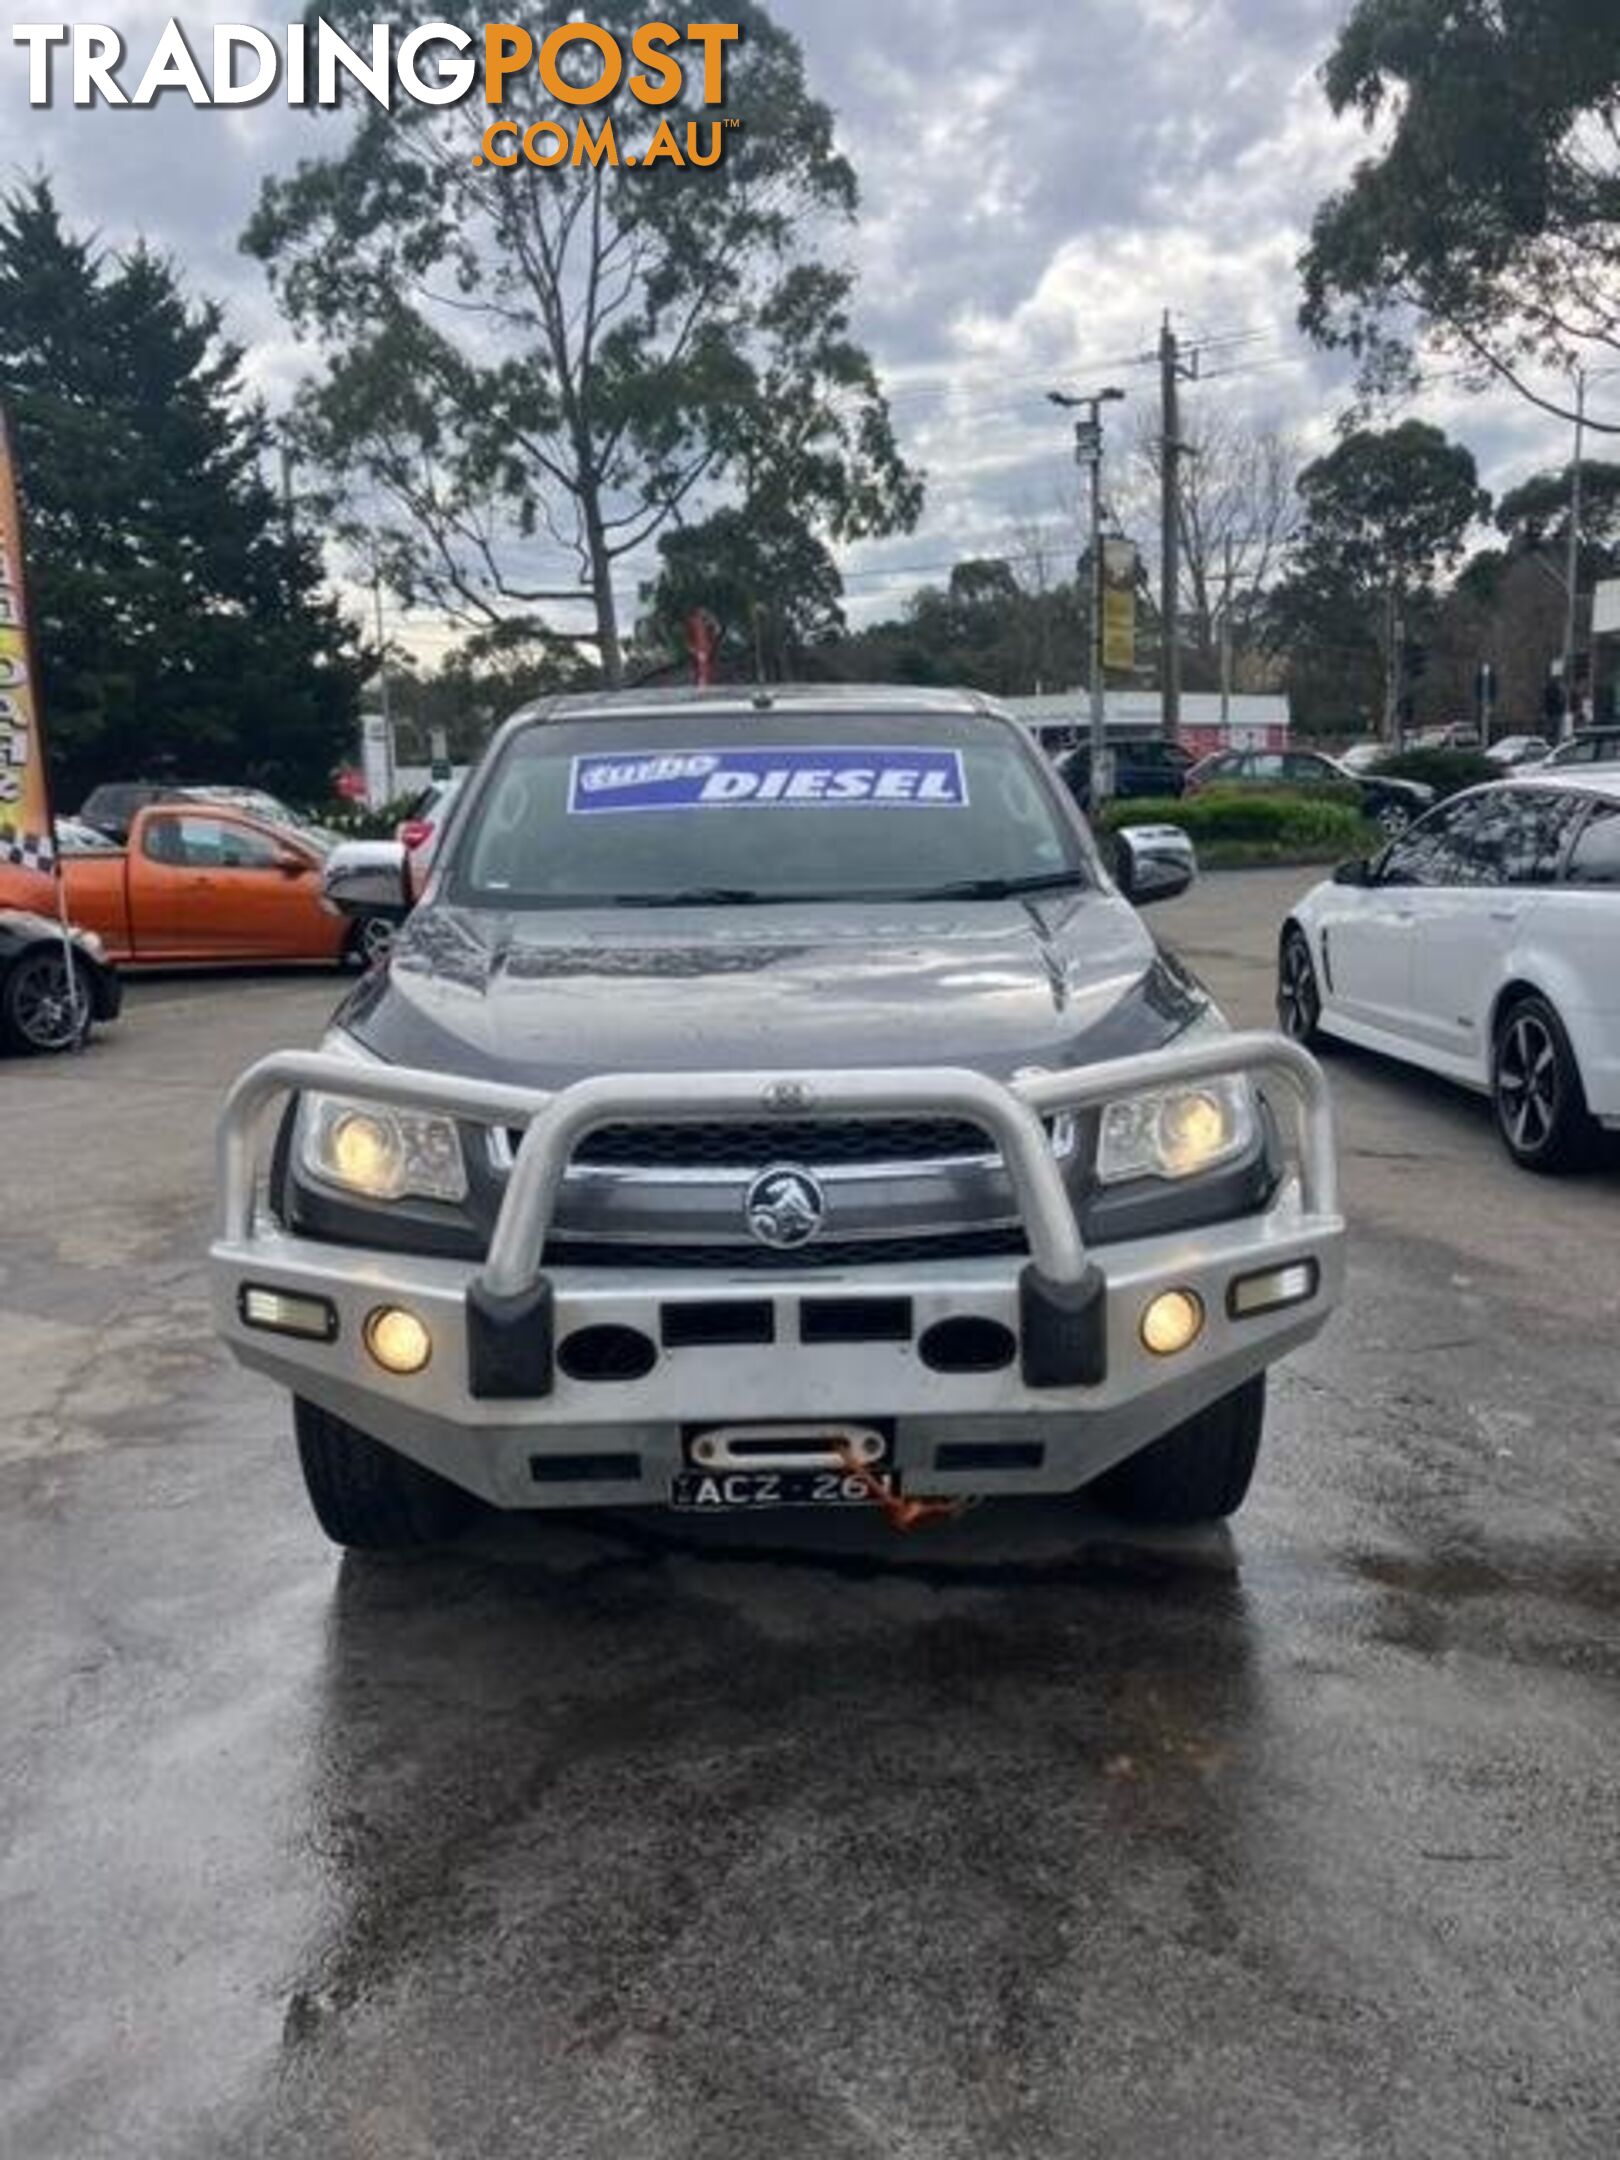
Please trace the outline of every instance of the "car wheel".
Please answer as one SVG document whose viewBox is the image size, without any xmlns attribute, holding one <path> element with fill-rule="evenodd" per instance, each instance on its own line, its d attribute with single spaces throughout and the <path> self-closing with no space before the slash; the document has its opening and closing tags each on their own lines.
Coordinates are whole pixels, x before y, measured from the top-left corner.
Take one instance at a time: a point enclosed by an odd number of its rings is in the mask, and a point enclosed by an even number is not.
<svg viewBox="0 0 1620 2160">
<path fill-rule="evenodd" d="M 0 1036 L 9 1048 L 27 1054 L 50 1054 L 78 1048 L 88 1036 L 93 1011 L 93 988 L 88 969 L 76 958 L 73 967 L 77 991 L 76 1006 L 65 957 L 59 945 L 45 945 L 26 952 L 11 968 L 0 991 Z"/>
<path fill-rule="evenodd" d="M 295 1397 L 294 1422 L 300 1460 L 309 1499 L 322 1529 L 334 1543 L 353 1550 L 394 1551 L 417 1549 L 448 1541 L 478 1513 L 477 1499 L 309 1402 Z"/>
<path fill-rule="evenodd" d="M 355 923 L 346 946 L 344 956 L 345 963 L 368 971 L 386 961 L 392 950 L 397 933 L 397 926 L 389 917 L 368 914 Z"/>
<path fill-rule="evenodd" d="M 1290 924 L 1280 946 L 1276 1006 L 1279 1026 L 1284 1034 L 1305 1047 L 1314 1047 L 1320 1040 L 1321 994 L 1313 958 L 1305 932 Z"/>
<path fill-rule="evenodd" d="M 1196 1524 L 1226 1519 L 1241 1507 L 1251 1484 L 1263 1431 L 1267 1384 L 1263 1373 L 1212 1404 L 1090 1485 L 1086 1496 L 1125 1520 L 1146 1524 Z"/>
<path fill-rule="evenodd" d="M 1562 1023 L 1550 1003 L 1531 994 L 1512 1003 L 1498 1019 L 1493 1053 L 1492 1096 L 1499 1131 L 1514 1161 L 1531 1171 L 1550 1175 L 1579 1165 L 1588 1153 L 1593 1130 L 1575 1057 Z"/>
<path fill-rule="evenodd" d="M 1412 812 L 1405 804 L 1393 801 L 1385 801 L 1376 812 L 1375 820 L 1377 827 L 1386 840 L 1396 840 L 1404 836 L 1413 822 Z"/>
</svg>

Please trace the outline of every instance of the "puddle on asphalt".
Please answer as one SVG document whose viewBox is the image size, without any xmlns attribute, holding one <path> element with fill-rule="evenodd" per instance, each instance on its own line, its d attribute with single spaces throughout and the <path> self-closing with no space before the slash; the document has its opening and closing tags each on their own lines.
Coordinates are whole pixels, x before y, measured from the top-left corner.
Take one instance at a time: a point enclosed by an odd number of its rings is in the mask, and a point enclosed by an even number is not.
<svg viewBox="0 0 1620 2160">
<path fill-rule="evenodd" d="M 672 1562 L 711 1568 L 744 1567 L 814 1573 L 856 1581 L 896 1579 L 932 1587 L 1027 1588 L 1050 1586 L 1164 1590 L 1225 1587 L 1239 1577 L 1235 1543 L 1225 1526 L 1143 1540 L 1085 1516 L 1065 1530 L 1048 1508 L 1029 1512 L 1012 1503 L 1006 1509 L 980 1509 L 961 1523 L 907 1537 L 862 1523 L 817 1521 L 792 1529 L 737 1522 L 674 1526 L 659 1512 L 602 1515 L 569 1522 L 561 1549 L 547 1527 L 515 1518 L 474 1531 L 457 1549 L 486 1565 L 558 1567 L 594 1575 L 625 1566 L 648 1568 Z"/>
</svg>

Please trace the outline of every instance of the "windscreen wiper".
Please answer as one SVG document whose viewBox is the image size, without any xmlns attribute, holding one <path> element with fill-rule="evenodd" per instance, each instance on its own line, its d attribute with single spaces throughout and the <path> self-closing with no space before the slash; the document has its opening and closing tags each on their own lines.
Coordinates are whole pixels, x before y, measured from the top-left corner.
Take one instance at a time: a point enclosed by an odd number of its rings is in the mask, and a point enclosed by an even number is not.
<svg viewBox="0 0 1620 2160">
<path fill-rule="evenodd" d="M 776 897 L 745 888 L 697 887 L 661 892 L 615 895 L 605 905 L 628 908 L 675 908 L 687 906 L 710 906 L 762 904 Z"/>
<path fill-rule="evenodd" d="M 906 893 L 903 897 L 910 901 L 954 900 L 959 899 L 998 901 L 1051 892 L 1085 890 L 1089 883 L 1081 873 L 1070 870 L 1014 879 L 1002 878 L 969 879 Z"/>
</svg>

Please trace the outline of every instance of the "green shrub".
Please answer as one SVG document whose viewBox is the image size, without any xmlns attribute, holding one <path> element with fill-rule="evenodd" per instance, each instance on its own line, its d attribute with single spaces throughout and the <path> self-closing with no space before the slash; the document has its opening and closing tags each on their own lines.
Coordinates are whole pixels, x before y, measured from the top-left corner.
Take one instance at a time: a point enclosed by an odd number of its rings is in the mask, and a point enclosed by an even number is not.
<svg viewBox="0 0 1620 2160">
<path fill-rule="evenodd" d="M 1377 775 L 1414 781 L 1431 786 L 1440 800 L 1486 782 L 1503 778 L 1503 770 L 1481 753 L 1467 750 L 1414 749 L 1380 760 L 1374 770 Z"/>
<path fill-rule="evenodd" d="M 1358 806 L 1337 799 L 1337 790 L 1217 789 L 1184 800 L 1123 800 L 1107 805 L 1096 821 L 1103 831 L 1115 832 L 1127 826 L 1166 824 L 1185 830 L 1196 846 L 1214 848 L 1229 843 L 1273 851 L 1280 860 L 1295 853 L 1312 857 L 1351 856 L 1369 847 L 1369 829 Z"/>
<path fill-rule="evenodd" d="M 408 817 L 418 797 L 412 794 L 375 807 L 343 800 L 332 802 L 314 814 L 315 822 L 350 839 L 392 839 L 399 824 Z"/>
</svg>

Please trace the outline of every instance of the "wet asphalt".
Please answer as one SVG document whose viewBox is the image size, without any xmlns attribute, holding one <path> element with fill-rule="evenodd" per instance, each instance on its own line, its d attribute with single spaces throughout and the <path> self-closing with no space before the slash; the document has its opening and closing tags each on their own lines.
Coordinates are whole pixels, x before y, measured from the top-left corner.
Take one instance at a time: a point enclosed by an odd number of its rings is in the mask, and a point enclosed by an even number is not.
<svg viewBox="0 0 1620 2160">
<path fill-rule="evenodd" d="M 1549 1186 L 1512 1171 L 1469 1099 L 1349 1052 L 1331 1059 L 1355 1240 L 1349 1303 L 1327 1337 L 1276 1373 L 1256 1494 L 1229 1532 L 1140 1539 L 1082 1507 L 989 1510 L 911 1544 L 862 1523 L 495 1522 L 446 1555 L 402 1564 L 339 1559 L 308 1518 L 277 1392 L 229 1366 L 209 1342 L 202 1281 L 212 1119 L 224 1083 L 259 1051 L 316 1037 L 337 985 L 310 977 L 137 984 L 126 1020 L 76 1063 L 0 1067 L 0 2154 L 11 2160 L 250 2156 L 513 2160 L 1015 2160 L 1090 2154 L 1176 2160 L 1615 2155 L 1620 2136 L 1620 1168 Z M 1265 1018 L 1274 927 L 1296 877 L 1216 877 L 1156 918 L 1243 1022 Z"/>
</svg>

